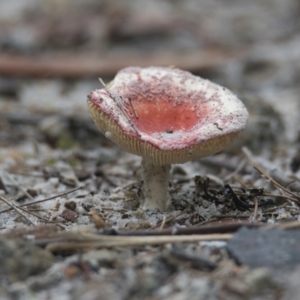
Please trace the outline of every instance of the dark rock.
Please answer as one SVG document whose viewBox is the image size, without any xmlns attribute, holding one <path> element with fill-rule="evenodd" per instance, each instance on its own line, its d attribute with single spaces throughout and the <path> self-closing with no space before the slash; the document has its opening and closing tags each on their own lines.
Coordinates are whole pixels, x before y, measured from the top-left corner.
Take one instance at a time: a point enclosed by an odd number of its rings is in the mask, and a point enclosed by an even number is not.
<svg viewBox="0 0 300 300">
<path fill-rule="evenodd" d="M 296 230 L 287 231 L 275 229 L 264 230 L 262 229 L 252 229 L 242 228 L 234 235 L 233 239 L 229 241 L 227 248 L 230 254 L 238 263 L 247 265 L 254 268 L 260 267 L 264 267 L 289 270 L 300 264 L 300 231 Z"/>
<path fill-rule="evenodd" d="M 65 209 L 62 213 L 61 216 L 66 220 L 70 222 L 74 222 L 77 218 L 78 217 L 77 213 L 69 209 Z"/>
</svg>

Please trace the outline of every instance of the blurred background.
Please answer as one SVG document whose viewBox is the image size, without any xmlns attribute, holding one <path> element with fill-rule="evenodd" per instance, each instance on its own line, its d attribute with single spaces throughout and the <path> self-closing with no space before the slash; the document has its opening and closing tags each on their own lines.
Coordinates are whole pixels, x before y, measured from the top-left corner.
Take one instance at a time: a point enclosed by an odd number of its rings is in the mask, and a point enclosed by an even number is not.
<svg viewBox="0 0 300 300">
<path fill-rule="evenodd" d="M 86 96 L 92 90 L 100 87 L 97 77 L 109 82 L 120 68 L 131 66 L 175 66 L 209 79 L 227 87 L 236 93 L 249 109 L 250 117 L 248 128 L 237 143 L 229 149 L 228 153 L 237 153 L 242 145 L 246 145 L 254 152 L 272 158 L 279 156 L 288 157 L 286 164 L 297 172 L 300 163 L 298 158 L 300 97 L 300 0 L 262 0 L 258 1 L 218 0 L 126 0 L 84 0 L 16 0 L 12 1 L 0 0 L 0 160 L 17 159 L 26 152 L 29 156 L 52 149 L 76 149 L 77 156 L 83 155 L 84 151 L 98 146 L 113 147 L 110 142 L 100 136 L 88 115 L 86 107 Z"/>
</svg>

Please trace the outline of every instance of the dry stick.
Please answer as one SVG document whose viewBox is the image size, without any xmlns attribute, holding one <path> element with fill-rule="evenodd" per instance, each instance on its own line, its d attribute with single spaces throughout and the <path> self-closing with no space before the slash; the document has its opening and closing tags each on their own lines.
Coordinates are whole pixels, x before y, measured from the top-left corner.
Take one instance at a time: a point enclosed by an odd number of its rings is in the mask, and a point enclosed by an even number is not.
<svg viewBox="0 0 300 300">
<path fill-rule="evenodd" d="M 36 214 L 23 208 L 19 206 L 18 209 L 22 210 L 22 211 L 35 217 L 42 220 L 47 221 L 48 221 L 48 220 L 40 216 L 39 216 Z"/>
<path fill-rule="evenodd" d="M 289 188 L 287 187 L 294 183 L 297 182 L 297 179 L 293 179 L 292 181 L 285 185 L 285 188 Z"/>
<path fill-rule="evenodd" d="M 102 57 L 92 58 L 87 58 L 82 56 L 74 55 L 49 57 L 41 57 L 32 56 L 32 57 L 16 55 L 0 55 L 0 75 L 13 76 L 50 77 L 79 78 L 86 77 L 113 76 L 121 69 L 131 65 L 136 66 L 145 67 L 151 65 L 158 65 L 165 66 L 172 65 L 175 61 L 178 68 L 188 70 L 192 72 L 220 66 L 226 64 L 232 57 L 236 58 L 236 54 L 225 53 L 224 51 L 215 51 L 209 48 L 209 51 L 193 51 L 186 53 L 171 53 L 168 51 L 160 52 L 156 54 L 146 55 L 141 56 L 133 55 L 128 56 L 125 61 L 123 55 Z M 245 51 L 239 58 L 245 55 Z"/>
<path fill-rule="evenodd" d="M 159 245 L 168 243 L 191 242 L 207 241 L 222 240 L 228 240 L 232 238 L 232 234 L 213 234 L 209 235 L 169 236 L 133 236 L 129 237 L 121 236 L 99 236 L 90 234 L 80 235 L 69 235 L 71 234 L 63 236 L 61 241 L 53 242 L 48 243 L 46 249 L 52 252 L 65 251 L 70 251 L 87 249 L 105 247 L 137 246 L 154 245 Z M 47 244 L 47 241 L 38 241 L 43 242 Z"/>
<path fill-rule="evenodd" d="M 207 220 L 204 221 L 196 224 L 191 227 L 199 227 L 205 224 L 211 223 L 212 222 L 219 221 L 219 220 L 218 216 L 217 218 L 214 218 Z"/>
<path fill-rule="evenodd" d="M 124 190 L 134 185 L 135 184 L 137 184 L 137 181 L 132 181 L 134 182 L 130 182 L 122 186 L 117 187 L 112 190 L 111 193 L 117 193 L 121 191 L 122 190 Z"/>
<path fill-rule="evenodd" d="M 26 195 L 29 199 L 34 200 L 34 199 L 21 185 L 11 176 L 9 175 L 11 174 L 6 173 L 8 174 L 6 174 L 9 179 L 14 182 L 15 185 Z"/>
<path fill-rule="evenodd" d="M 240 184 L 243 188 L 246 188 L 245 184 L 242 179 L 238 176 L 236 176 L 235 175 L 234 180 Z"/>
<path fill-rule="evenodd" d="M 123 209 L 125 208 L 118 209 L 107 207 L 101 207 L 100 206 L 101 210 L 107 211 L 111 211 L 121 213 L 125 213 L 129 211 L 128 209 Z"/>
<path fill-rule="evenodd" d="M 189 206 L 186 208 L 177 215 L 175 216 L 173 216 L 166 220 L 165 223 L 166 224 L 172 221 L 180 216 L 186 212 L 190 207 Z M 155 225 L 149 228 L 149 229 L 153 229 L 157 228 L 161 226 L 161 222 L 157 222 L 159 223 Z M 163 220 L 162 221 L 163 223 Z"/>
<path fill-rule="evenodd" d="M 156 235 L 154 236 L 163 235 L 182 235 L 201 234 L 232 233 L 238 230 L 244 226 L 248 228 L 257 228 L 265 225 L 264 223 L 244 222 L 236 222 L 234 223 L 223 223 L 219 225 L 201 226 L 195 227 L 197 226 L 185 227 L 175 227 L 177 226 L 170 227 L 160 230 L 143 230 L 123 231 L 115 232 L 117 231 L 110 232 L 112 231 L 105 231 L 101 234 L 113 234 L 123 236 L 143 236 Z M 214 219 L 217 221 L 219 219 Z"/>
<path fill-rule="evenodd" d="M 138 131 L 134 123 L 132 122 L 125 109 L 123 106 L 123 104 L 122 97 L 117 94 L 112 93 L 112 92 L 105 88 L 105 90 L 109 95 L 112 100 L 113 98 L 113 100 L 116 104 L 127 121 L 128 123 L 136 134 L 137 134 L 138 137 L 141 137 L 141 135 Z"/>
<path fill-rule="evenodd" d="M 254 206 L 253 217 L 255 221 L 257 219 L 258 211 L 258 202 L 257 197 L 254 197 Z"/>
<path fill-rule="evenodd" d="M 102 79 L 102 78 L 99 77 L 98 79 L 100 83 L 103 87 L 104 89 L 106 86 L 106 85 Z"/>
<path fill-rule="evenodd" d="M 0 178 L 0 189 L 4 190 L 5 193 L 8 194 L 8 191 L 6 186 L 2 179 L 1 175 Z"/>
<path fill-rule="evenodd" d="M 98 234 L 77 233 L 69 232 L 57 233 L 48 235 L 41 237 L 39 227 L 35 227 L 38 235 L 35 240 L 36 244 L 43 246 L 49 245 L 51 243 L 85 243 L 90 242 L 118 240 L 117 238 L 122 238 L 123 241 L 132 240 L 133 237 L 138 238 L 144 238 L 148 236 L 155 238 L 159 237 L 163 239 L 167 242 L 167 238 L 174 235 L 184 237 L 188 235 L 197 236 L 202 236 L 204 240 L 206 235 L 208 240 L 211 236 L 218 237 L 233 233 L 243 226 L 250 228 L 265 229 L 273 228 L 284 229 L 291 229 L 300 227 L 300 222 L 291 221 L 283 224 L 249 223 L 234 223 L 194 228 L 182 228 L 164 229 L 161 231 L 157 230 L 153 231 L 140 230 L 136 230 L 124 232 L 112 232 L 113 235 L 108 235 L 110 230 L 104 230 Z M 22 236 L 27 236 L 28 234 L 26 228 Z M 108 244 L 104 245 L 108 247 Z"/>
<path fill-rule="evenodd" d="M 283 208 L 289 205 L 289 203 L 284 203 L 284 204 L 279 206 L 273 207 L 269 209 L 263 211 L 264 214 L 271 212 L 278 209 Z"/>
<path fill-rule="evenodd" d="M 22 204 L 16 207 L 21 207 L 37 204 L 43 202 L 44 202 L 55 199 L 56 198 L 64 196 L 68 194 L 76 191 L 82 188 L 82 186 L 71 190 L 67 192 L 62 193 L 51 197 L 40 200 L 35 201 L 27 203 Z M 10 209 L 5 209 L 0 211 L 0 214 L 11 210 L 13 208 L 8 208 Z"/>
<path fill-rule="evenodd" d="M 159 228 L 159 230 L 162 230 L 164 228 L 166 221 L 166 215 L 164 215 L 161 225 Z"/>
<path fill-rule="evenodd" d="M 105 198 L 107 198 L 112 201 L 116 201 L 123 200 L 125 202 L 129 202 L 133 201 L 132 199 L 128 200 L 124 200 L 124 196 L 109 196 L 107 197 Z M 104 198 L 106 197 L 102 197 L 102 199 L 106 199 Z"/>
<path fill-rule="evenodd" d="M 62 225 L 56 222 L 52 221 L 49 220 L 36 214 L 31 211 L 25 209 L 19 206 L 18 208 L 23 211 L 43 221 L 49 223 L 54 224 L 58 226 L 63 229 L 65 229 L 65 226 Z"/>
<path fill-rule="evenodd" d="M 4 197 L 0 196 L 0 199 L 8 205 L 20 215 L 31 224 L 35 226 L 35 224 L 25 215 L 14 205 L 5 199 Z"/>
<path fill-rule="evenodd" d="M 295 180 L 291 182 L 288 184 L 289 185 L 296 181 L 296 182 L 300 182 L 300 177 L 299 179 L 296 175 L 292 174 L 294 175 L 289 176 Z"/>
<path fill-rule="evenodd" d="M 138 119 L 139 117 L 132 103 L 131 99 L 129 99 L 129 102 L 134 114 L 135 118 Z"/>
<path fill-rule="evenodd" d="M 274 225 L 274 228 L 280 229 L 295 229 L 300 227 L 300 222 L 298 221 L 289 221 L 291 222 L 282 223 L 272 224 L 271 223 L 270 228 L 273 228 L 272 225 Z"/>
<path fill-rule="evenodd" d="M 284 196 L 284 191 L 289 194 L 295 197 L 296 199 L 293 198 L 293 201 L 298 201 L 297 197 L 298 198 L 299 196 L 297 195 L 285 188 L 271 177 L 266 173 L 266 171 L 259 166 L 254 166 L 254 169 L 260 173 L 268 180 L 273 183 L 273 185 L 277 188 L 279 192 L 282 197 Z"/>
<path fill-rule="evenodd" d="M 24 171 L 25 172 L 10 171 L 9 170 L 10 174 L 23 176 L 27 176 L 39 178 L 43 178 L 44 176 L 44 174 L 33 174 L 27 173 Z M 0 114 L 0 119 L 1 117 L 1 112 Z"/>
<path fill-rule="evenodd" d="M 109 176 L 110 175 L 106 175 L 104 172 L 102 175 L 102 178 L 113 187 L 117 187 L 118 186 L 115 182 L 115 181 L 112 180 Z"/>
<path fill-rule="evenodd" d="M 227 182 L 233 177 L 239 173 L 245 166 L 246 165 L 246 161 L 244 158 L 238 165 L 236 169 L 231 173 L 225 177 L 224 181 Z"/>
<path fill-rule="evenodd" d="M 237 218 L 246 219 L 250 217 L 250 215 L 238 215 L 230 214 L 232 215 L 228 214 L 230 215 L 213 215 L 210 217 L 220 219 L 224 219 L 228 218 L 228 219 L 232 218 L 236 219 Z"/>
<path fill-rule="evenodd" d="M 295 199 L 286 195 L 278 194 L 266 193 L 264 193 L 258 196 L 263 197 L 276 197 L 283 198 L 289 201 L 295 201 Z M 249 196 L 249 194 L 237 191 L 235 191 L 235 194 L 245 196 Z"/>
<path fill-rule="evenodd" d="M 242 150 L 243 152 L 249 160 L 255 169 L 259 172 L 266 178 L 269 180 L 280 190 L 280 189 L 293 196 L 297 199 L 292 200 L 294 201 L 299 201 L 300 199 L 300 195 L 298 195 L 292 192 L 284 187 L 267 174 L 265 170 L 256 162 L 251 152 L 247 147 L 243 147 Z"/>
<path fill-rule="evenodd" d="M 112 186 L 115 187 L 117 187 L 117 185 L 113 180 L 109 178 L 109 176 L 104 173 L 100 176 L 104 179 L 104 180 Z"/>
</svg>

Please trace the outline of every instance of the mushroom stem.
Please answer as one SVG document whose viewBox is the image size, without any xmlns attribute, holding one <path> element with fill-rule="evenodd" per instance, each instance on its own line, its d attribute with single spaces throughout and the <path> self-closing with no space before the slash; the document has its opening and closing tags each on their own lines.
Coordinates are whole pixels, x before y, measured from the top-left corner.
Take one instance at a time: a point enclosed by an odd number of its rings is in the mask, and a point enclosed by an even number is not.
<svg viewBox="0 0 300 300">
<path fill-rule="evenodd" d="M 171 165 L 156 165 L 151 162 L 147 158 L 143 157 L 142 159 L 143 173 L 144 185 L 143 189 L 145 198 L 145 201 L 143 207 L 145 209 L 153 209 L 158 208 L 161 212 L 165 212 L 167 208 L 168 196 L 168 190 L 169 176 Z"/>
</svg>

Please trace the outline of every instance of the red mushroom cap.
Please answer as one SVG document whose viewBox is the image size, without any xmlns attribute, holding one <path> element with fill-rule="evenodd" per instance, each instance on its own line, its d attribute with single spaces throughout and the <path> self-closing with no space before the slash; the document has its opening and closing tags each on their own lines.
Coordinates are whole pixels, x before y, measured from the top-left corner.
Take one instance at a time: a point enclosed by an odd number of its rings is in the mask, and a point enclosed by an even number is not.
<svg viewBox="0 0 300 300">
<path fill-rule="evenodd" d="M 142 68 L 136 67 L 130 67 L 120 71 L 112 82 L 103 89 L 93 91 L 88 97 L 88 105 L 91 116 L 100 130 L 109 138 L 125 150 L 134 154 L 145 157 L 159 165 L 175 163 L 183 163 L 190 160 L 200 158 L 218 152 L 228 145 L 239 132 L 244 129 L 248 118 L 248 113 L 243 103 L 227 89 L 187 72 L 177 69 L 157 67 Z"/>
</svg>

